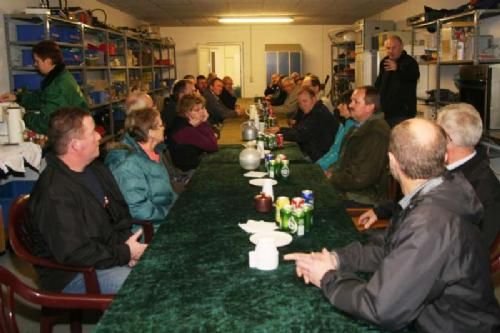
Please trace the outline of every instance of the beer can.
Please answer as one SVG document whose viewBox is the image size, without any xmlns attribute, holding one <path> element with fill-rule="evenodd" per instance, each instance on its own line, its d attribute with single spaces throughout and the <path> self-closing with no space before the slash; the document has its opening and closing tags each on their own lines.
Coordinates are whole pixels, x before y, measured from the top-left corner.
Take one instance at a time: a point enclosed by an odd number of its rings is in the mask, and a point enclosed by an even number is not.
<svg viewBox="0 0 500 333">
<path fill-rule="evenodd" d="M 294 197 L 291 201 L 291 205 L 295 208 L 301 208 L 305 202 L 304 198 L 302 197 Z"/>
<path fill-rule="evenodd" d="M 275 127 L 276 125 L 276 118 L 272 116 L 268 117 L 268 126 L 271 127 Z"/>
<path fill-rule="evenodd" d="M 305 232 L 309 232 L 313 224 L 313 213 L 314 209 L 312 205 L 307 203 L 306 202 L 303 206 L 304 214 L 304 226 Z"/>
<path fill-rule="evenodd" d="M 275 202 L 275 219 L 278 224 L 279 225 L 281 221 L 281 209 L 285 206 L 290 204 L 290 201 L 288 197 L 284 196 L 281 196 L 277 198 Z"/>
<path fill-rule="evenodd" d="M 266 154 L 265 155 L 265 167 L 266 171 L 269 171 L 269 161 L 274 159 L 274 155 L 272 153 L 268 153 Z"/>
<path fill-rule="evenodd" d="M 270 134 L 269 137 L 269 149 L 272 150 L 276 149 L 276 136 L 274 134 Z"/>
<path fill-rule="evenodd" d="M 269 178 L 274 179 L 276 176 L 275 171 L 276 173 L 276 161 L 273 159 L 269 161 L 268 168 L 268 174 Z"/>
<path fill-rule="evenodd" d="M 293 208 L 294 207 L 290 205 L 286 205 L 280 209 L 280 230 L 288 232 L 289 230 L 289 222 L 291 218 Z"/>
<path fill-rule="evenodd" d="M 282 164 L 280 160 L 276 160 L 275 158 L 276 165 L 275 163 L 275 178 L 280 178 L 281 176 L 281 168 Z"/>
<path fill-rule="evenodd" d="M 278 158 L 282 161 L 283 160 L 287 160 L 287 156 L 284 154 L 278 154 L 277 157 Z"/>
<path fill-rule="evenodd" d="M 303 190 L 302 193 L 302 194 L 303 199 L 304 197 L 305 203 L 308 203 L 314 206 L 314 194 L 312 190 Z"/>
<path fill-rule="evenodd" d="M 292 233 L 297 233 L 298 236 L 303 236 L 304 234 L 304 210 L 301 208 L 294 208 L 292 211 L 291 217 L 288 224 L 289 226 L 289 232 Z"/>
<path fill-rule="evenodd" d="M 281 178 L 286 179 L 289 177 L 290 173 L 289 161 L 285 159 L 286 160 L 282 160 L 281 163 L 280 174 Z"/>
<path fill-rule="evenodd" d="M 277 134 L 276 137 L 277 144 L 277 148 L 282 149 L 284 146 L 284 139 L 283 134 Z"/>
</svg>

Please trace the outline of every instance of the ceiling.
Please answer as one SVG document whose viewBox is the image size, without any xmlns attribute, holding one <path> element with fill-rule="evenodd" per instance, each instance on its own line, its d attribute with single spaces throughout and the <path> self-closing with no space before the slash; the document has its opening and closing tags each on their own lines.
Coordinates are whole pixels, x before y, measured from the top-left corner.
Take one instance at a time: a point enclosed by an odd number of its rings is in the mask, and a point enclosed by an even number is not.
<svg viewBox="0 0 500 333">
<path fill-rule="evenodd" d="M 270 0 L 139 0 L 98 0 L 103 3 L 127 13 L 138 19 L 162 26 L 204 26 L 219 25 L 217 18 L 228 16 L 292 16 L 295 20 L 294 24 L 300 24 L 309 25 L 313 24 L 326 25 L 350 24 L 358 19 L 371 16 L 379 12 L 406 1 L 406 0 Z"/>
</svg>

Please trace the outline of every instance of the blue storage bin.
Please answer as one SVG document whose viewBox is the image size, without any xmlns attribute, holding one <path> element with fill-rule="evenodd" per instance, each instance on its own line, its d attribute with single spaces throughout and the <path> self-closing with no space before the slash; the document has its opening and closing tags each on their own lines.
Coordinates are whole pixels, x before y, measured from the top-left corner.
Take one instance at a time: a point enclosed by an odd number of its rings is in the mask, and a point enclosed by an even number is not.
<svg viewBox="0 0 500 333">
<path fill-rule="evenodd" d="M 94 92 L 90 92 L 89 95 L 91 98 L 93 102 L 93 104 L 99 104 L 106 103 L 108 100 L 108 93 L 105 91 L 92 91 Z"/>
<path fill-rule="evenodd" d="M 63 48 L 62 50 L 64 62 L 67 65 L 80 65 L 82 62 L 82 53 L 80 49 L 68 49 Z"/>
<path fill-rule="evenodd" d="M 43 76 L 42 76 L 38 74 L 15 74 L 14 77 L 14 90 L 20 89 L 21 88 L 25 88 L 29 90 L 36 90 L 40 89 L 40 85 L 42 80 L 43 80 Z"/>
<path fill-rule="evenodd" d="M 31 192 L 36 182 L 37 181 L 11 181 L 0 186 L 0 206 L 2 206 L 2 210 L 4 222 L 5 228 L 8 224 L 9 210 L 12 203 L 19 195 L 32 193 Z"/>
<path fill-rule="evenodd" d="M 18 25 L 16 26 L 17 34 L 17 40 L 20 41 L 34 41 L 41 40 L 45 39 L 44 33 L 44 29 L 42 25 Z"/>
<path fill-rule="evenodd" d="M 81 40 L 81 34 L 78 28 L 77 27 L 69 26 L 62 26 L 58 27 L 60 35 L 60 40 L 61 42 L 72 43 L 79 43 Z"/>
<path fill-rule="evenodd" d="M 24 49 L 23 51 L 22 49 L 22 66 L 32 66 L 33 64 L 32 50 L 28 49 Z"/>
<path fill-rule="evenodd" d="M 74 77 L 76 82 L 80 85 L 83 83 L 83 77 L 81 72 L 70 72 L 73 76 Z"/>
</svg>

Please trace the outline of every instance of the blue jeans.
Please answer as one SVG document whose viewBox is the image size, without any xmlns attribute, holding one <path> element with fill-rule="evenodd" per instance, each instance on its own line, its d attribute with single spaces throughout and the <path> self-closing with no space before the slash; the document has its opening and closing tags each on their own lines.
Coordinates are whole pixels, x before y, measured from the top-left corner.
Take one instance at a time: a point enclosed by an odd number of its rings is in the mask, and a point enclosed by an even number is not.
<svg viewBox="0 0 500 333">
<path fill-rule="evenodd" d="M 100 289 L 102 294 L 116 294 L 121 287 L 128 276 L 131 270 L 131 268 L 127 266 L 117 266 L 112 268 L 96 270 L 97 278 L 99 283 Z M 63 293 L 80 294 L 85 293 L 86 291 L 83 274 L 79 272 L 74 279 L 68 283 L 62 291 Z"/>
</svg>

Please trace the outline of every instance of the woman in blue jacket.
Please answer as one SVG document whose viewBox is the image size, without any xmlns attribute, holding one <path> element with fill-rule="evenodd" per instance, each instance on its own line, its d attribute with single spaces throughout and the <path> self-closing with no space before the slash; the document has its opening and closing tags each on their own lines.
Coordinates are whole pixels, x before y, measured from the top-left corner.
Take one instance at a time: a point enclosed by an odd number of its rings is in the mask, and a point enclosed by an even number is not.
<svg viewBox="0 0 500 333">
<path fill-rule="evenodd" d="M 341 116 L 345 121 L 340 124 L 335 137 L 334 142 L 327 153 L 320 158 L 316 163 L 320 165 L 323 171 L 327 172 L 330 166 L 334 164 L 338 160 L 341 146 L 344 138 L 347 133 L 356 123 L 351 117 L 349 107 L 351 97 L 352 93 L 352 90 L 348 90 L 341 94 L 339 98 L 338 104 L 338 108 Z"/>
<path fill-rule="evenodd" d="M 157 228 L 159 222 L 165 221 L 169 211 L 177 197 L 172 188 L 166 167 L 162 164 L 160 155 L 165 148 L 164 143 L 164 126 L 161 119 L 160 114 L 157 110 L 149 108 L 133 111 L 127 116 L 125 123 L 125 135 L 120 144 L 110 147 L 105 162 L 110 169 L 116 179 L 118 184 L 129 207 L 130 212 L 133 218 L 152 221 Z"/>
</svg>

